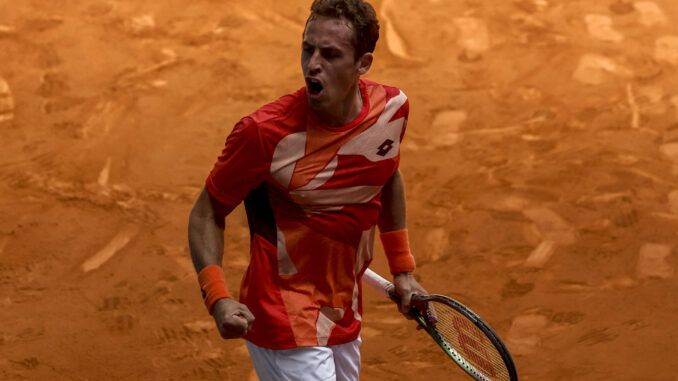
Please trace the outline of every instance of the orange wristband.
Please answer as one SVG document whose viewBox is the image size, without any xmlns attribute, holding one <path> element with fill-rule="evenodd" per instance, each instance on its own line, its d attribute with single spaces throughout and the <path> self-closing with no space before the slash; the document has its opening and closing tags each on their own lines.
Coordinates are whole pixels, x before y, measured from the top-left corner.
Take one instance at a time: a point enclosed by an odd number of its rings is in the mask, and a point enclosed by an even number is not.
<svg viewBox="0 0 678 381">
<path fill-rule="evenodd" d="M 219 299 L 226 298 L 231 298 L 227 288 L 222 268 L 216 265 L 209 265 L 201 270 L 198 275 L 198 278 L 202 293 L 202 296 L 209 313 L 212 314 L 214 305 Z"/>
<path fill-rule="evenodd" d="M 408 233 L 407 229 L 403 229 L 379 234 L 386 255 L 391 273 L 394 274 L 413 271 L 416 267 L 414 258 L 411 253 L 409 245 Z"/>
</svg>

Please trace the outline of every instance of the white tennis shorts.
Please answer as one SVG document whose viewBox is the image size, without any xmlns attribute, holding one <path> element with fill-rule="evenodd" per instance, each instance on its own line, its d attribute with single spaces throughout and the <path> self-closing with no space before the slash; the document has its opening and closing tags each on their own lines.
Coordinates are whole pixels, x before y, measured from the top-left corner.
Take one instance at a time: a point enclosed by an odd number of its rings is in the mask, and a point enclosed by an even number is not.
<svg viewBox="0 0 678 381">
<path fill-rule="evenodd" d="M 304 347 L 282 350 L 275 350 L 259 347 L 246 340 L 246 345 L 258 377 L 260 381 L 358 381 L 360 372 L 360 350 L 361 340 L 359 336 L 356 340 L 344 344 L 322 347 Z"/>
</svg>

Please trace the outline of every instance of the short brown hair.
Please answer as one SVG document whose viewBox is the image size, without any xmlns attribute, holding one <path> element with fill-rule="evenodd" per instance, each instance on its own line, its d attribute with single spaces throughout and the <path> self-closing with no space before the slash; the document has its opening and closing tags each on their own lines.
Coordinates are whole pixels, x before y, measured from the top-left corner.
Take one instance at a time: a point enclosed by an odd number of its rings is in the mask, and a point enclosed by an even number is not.
<svg viewBox="0 0 678 381">
<path fill-rule="evenodd" d="M 351 23 L 353 27 L 353 37 L 352 42 L 355 52 L 355 58 L 357 59 L 367 52 L 373 52 L 379 37 L 379 25 L 374 8 L 368 2 L 361 0 L 314 0 L 311 6 L 311 14 L 308 19 L 307 22 L 318 17 L 323 17 L 345 19 Z"/>
</svg>

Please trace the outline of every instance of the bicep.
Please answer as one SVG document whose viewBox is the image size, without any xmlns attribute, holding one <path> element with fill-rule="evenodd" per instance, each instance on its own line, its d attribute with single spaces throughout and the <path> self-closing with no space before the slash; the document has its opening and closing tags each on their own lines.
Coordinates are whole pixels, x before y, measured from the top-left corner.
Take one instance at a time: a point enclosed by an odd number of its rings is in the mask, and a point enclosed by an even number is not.
<svg viewBox="0 0 678 381">
<path fill-rule="evenodd" d="M 198 273 L 206 266 L 215 264 L 220 265 L 223 252 L 225 217 L 230 211 L 230 209 L 215 201 L 210 195 L 207 189 L 203 188 L 194 205 L 189 217 L 188 232 L 188 240 L 191 255 L 195 269 Z"/>
<path fill-rule="evenodd" d="M 380 231 L 383 232 L 404 229 L 406 228 L 406 211 L 404 187 L 404 183 L 399 170 L 396 170 L 384 186 L 382 190 L 381 201 L 382 205 L 378 223 Z"/>
<path fill-rule="evenodd" d="M 191 212 L 189 224 L 193 225 L 212 221 L 218 226 L 223 229 L 225 225 L 225 217 L 231 212 L 233 208 L 223 203 L 217 199 L 211 196 L 206 186 L 202 190 L 195 203 Z"/>
</svg>

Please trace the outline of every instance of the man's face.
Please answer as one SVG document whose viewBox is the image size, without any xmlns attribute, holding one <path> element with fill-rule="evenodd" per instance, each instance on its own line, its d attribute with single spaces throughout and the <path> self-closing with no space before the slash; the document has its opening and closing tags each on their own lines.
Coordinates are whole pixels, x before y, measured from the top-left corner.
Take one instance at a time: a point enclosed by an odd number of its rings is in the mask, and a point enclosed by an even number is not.
<svg viewBox="0 0 678 381">
<path fill-rule="evenodd" d="M 354 47 L 351 43 L 353 32 L 349 22 L 342 19 L 319 17 L 308 22 L 303 36 L 301 60 L 303 74 L 306 81 L 308 103 L 313 110 L 332 115 L 346 108 L 355 98 L 359 75 L 364 73 L 361 70 L 361 60 L 356 60 Z"/>
</svg>

